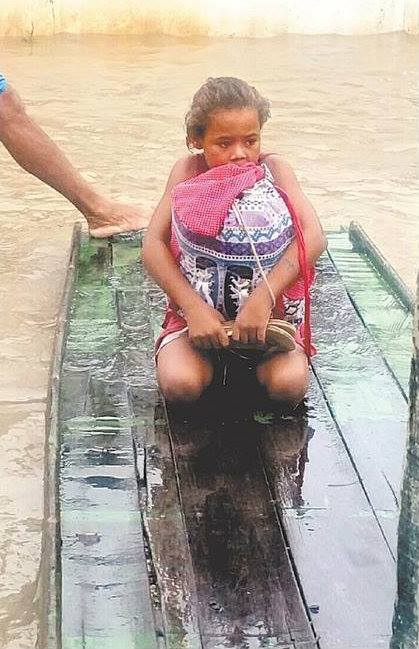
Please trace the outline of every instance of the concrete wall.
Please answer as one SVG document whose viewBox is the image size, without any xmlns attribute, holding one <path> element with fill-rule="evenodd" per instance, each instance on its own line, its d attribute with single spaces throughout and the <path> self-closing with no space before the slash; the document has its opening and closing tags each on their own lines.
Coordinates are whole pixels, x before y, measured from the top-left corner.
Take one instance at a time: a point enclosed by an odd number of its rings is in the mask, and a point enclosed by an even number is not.
<svg viewBox="0 0 419 649">
<path fill-rule="evenodd" d="M 271 36 L 286 32 L 299 33 L 318 33 L 363 34 L 406 30 L 412 33 L 419 33 L 419 0 L 209 0 L 205 2 L 201 0 L 0 0 L 0 36 L 21 37 L 48 35 L 61 32 L 78 33 L 124 33 L 128 34 L 161 33 L 178 36 L 193 35 L 229 35 L 258 37 Z"/>
<path fill-rule="evenodd" d="M 407 32 L 412 33 L 419 34 L 419 0 L 405 0 L 404 26 L 404 28 Z"/>
</svg>

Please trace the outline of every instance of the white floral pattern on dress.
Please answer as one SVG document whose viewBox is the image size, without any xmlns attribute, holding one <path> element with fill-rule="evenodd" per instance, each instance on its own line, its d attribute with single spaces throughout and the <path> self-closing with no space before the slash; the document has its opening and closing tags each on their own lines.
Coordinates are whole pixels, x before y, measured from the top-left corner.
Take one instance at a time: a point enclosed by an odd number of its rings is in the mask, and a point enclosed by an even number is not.
<svg viewBox="0 0 419 649">
<path fill-rule="evenodd" d="M 215 307 L 214 301 L 211 294 L 211 290 L 213 286 L 213 272 L 211 272 L 210 268 L 195 268 L 194 275 L 191 282 L 192 285 L 201 297 L 211 306 Z"/>
<path fill-rule="evenodd" d="M 305 303 L 304 299 L 292 300 L 283 295 L 283 300 L 285 316 L 285 320 L 297 327 L 303 323 L 305 310 Z"/>
<path fill-rule="evenodd" d="M 249 278 L 245 278 L 238 276 L 235 277 L 233 276 L 229 287 L 230 295 L 233 302 L 236 308 L 236 311 L 240 311 L 239 310 L 249 296 L 250 292 L 252 288 L 252 280 Z"/>
</svg>

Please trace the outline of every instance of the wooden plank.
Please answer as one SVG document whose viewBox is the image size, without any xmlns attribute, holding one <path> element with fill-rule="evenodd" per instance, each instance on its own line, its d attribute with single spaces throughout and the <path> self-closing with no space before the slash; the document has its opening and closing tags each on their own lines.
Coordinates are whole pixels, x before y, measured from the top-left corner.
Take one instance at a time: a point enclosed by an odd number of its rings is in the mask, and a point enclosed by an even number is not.
<svg viewBox="0 0 419 649">
<path fill-rule="evenodd" d="M 148 538 L 150 556 L 159 594 L 162 617 L 162 625 L 161 634 L 164 638 L 167 649 L 198 649 L 202 647 L 199 628 L 197 598 L 187 535 L 177 487 L 177 478 L 170 446 L 165 409 L 155 387 L 143 387 L 133 386 L 130 390 L 132 407 L 136 418 L 137 467 L 139 480 L 143 488 L 142 511 L 144 526 Z"/>
<path fill-rule="evenodd" d="M 88 395 L 88 388 L 90 380 L 90 369 L 85 367 L 79 368 L 70 366 L 62 374 L 60 381 L 60 392 L 59 415 L 61 420 L 67 420 L 76 417 L 85 412 Z"/>
<path fill-rule="evenodd" d="M 177 488 L 177 479 L 168 435 L 166 415 L 156 387 L 154 356 L 154 337 L 150 315 L 156 327 L 161 325 L 161 303 L 165 301 L 162 292 L 145 275 L 139 263 L 139 253 L 134 241 L 128 246 L 120 242 L 112 244 L 114 275 L 117 281 L 117 308 L 118 320 L 124 343 L 120 353 L 124 365 L 123 375 L 129 387 L 129 400 L 133 421 L 133 433 L 137 481 L 140 492 L 140 505 L 143 527 L 147 542 L 146 548 L 151 592 L 158 615 L 156 621 L 158 637 L 166 649 L 201 649 L 196 592 L 186 530 Z"/>
<path fill-rule="evenodd" d="M 124 351 L 130 346 L 118 319 L 112 264 L 112 250 L 107 242 L 84 242 L 80 252 L 80 261 L 62 375 L 60 436 L 61 440 L 60 500 L 61 514 L 61 561 L 62 583 L 61 637 L 63 649 L 107 649 L 122 646 L 126 649 L 158 649 L 154 608 L 150 599 L 149 574 L 139 502 L 132 429 L 135 423 L 122 373 Z"/>
<path fill-rule="evenodd" d="M 87 367 L 91 368 L 106 365 L 112 355 L 116 354 L 118 343 L 118 329 L 116 316 L 115 297 L 110 281 L 112 275 L 111 258 L 111 248 L 106 240 L 94 240 L 83 237 L 80 252 L 76 278 L 67 333 L 64 363 L 65 369 Z"/>
<path fill-rule="evenodd" d="M 210 414 L 214 405 L 205 410 L 201 401 L 196 417 L 186 416 L 182 411 L 176 415 L 171 411 L 170 426 L 180 487 L 182 505 L 187 527 L 198 596 L 202 642 L 205 649 L 215 649 L 219 647 L 255 647 L 264 646 L 314 649 L 317 645 L 294 576 L 287 548 L 279 525 L 257 449 L 254 424 L 244 421 L 232 422 L 214 421 Z"/>
<path fill-rule="evenodd" d="M 405 395 L 407 396 L 410 371 L 410 356 L 412 324 L 412 314 L 400 300 L 400 293 L 394 289 L 390 290 L 384 276 L 376 274 L 369 256 L 360 254 L 353 249 L 346 232 L 332 233 L 328 236 L 328 251 L 331 255 L 335 266 L 343 282 L 353 304 L 364 324 L 380 349 L 386 362 Z M 370 255 L 375 252 L 372 248 Z M 357 236 L 361 236 L 360 230 Z"/>
<path fill-rule="evenodd" d="M 126 251 L 121 244 L 112 244 L 114 262 L 118 258 L 117 271 L 121 287 L 117 291 L 117 303 L 118 319 L 126 343 L 121 353 L 124 367 L 124 376 L 129 386 L 130 406 L 134 421 L 133 434 L 135 447 L 137 480 L 140 490 L 141 515 L 146 538 L 151 588 L 160 617 L 157 623 L 157 633 L 167 649 L 201 649 L 196 592 L 187 536 L 177 485 L 177 479 L 168 435 L 166 415 L 156 387 L 154 356 L 154 336 L 150 315 L 155 327 L 161 323 L 161 302 L 165 299 L 160 290 L 141 272 L 140 288 L 130 285 L 132 275 L 128 269 L 132 268 L 134 274 L 138 272 L 138 251 L 132 246 Z M 151 311 L 149 301 L 154 299 Z"/>
<path fill-rule="evenodd" d="M 39 645 L 46 649 L 59 649 L 61 642 L 61 607 L 60 528 L 59 524 L 60 510 L 58 499 L 59 459 L 59 448 L 60 442 L 58 432 L 59 406 L 59 384 L 65 344 L 68 319 L 73 292 L 80 245 L 81 226 L 77 223 L 73 230 L 63 294 L 57 319 L 50 373 L 47 399 L 46 418 L 44 494 L 44 521 L 42 539 L 40 575 L 37 591 L 37 599 L 40 604 L 40 621 L 38 637 Z"/>
<path fill-rule="evenodd" d="M 415 306 L 413 295 L 411 292 L 379 250 L 367 235 L 365 231 L 356 222 L 352 221 L 349 228 L 349 238 L 355 250 L 356 251 L 364 254 L 376 270 L 378 274 L 386 284 L 387 290 L 391 290 L 407 311 L 413 314 Z"/>
<path fill-rule="evenodd" d="M 419 555 L 418 551 L 419 541 L 419 394 L 419 277 L 418 275 L 414 329 L 414 347 L 411 370 L 410 389 L 410 407 L 409 430 L 399 526 L 398 547 L 398 582 L 397 597 L 393 621 L 393 635 L 390 647 L 394 649 L 416 649 L 419 645 L 419 622 L 418 618 L 419 596 Z"/>
<path fill-rule="evenodd" d="M 398 505 L 405 443 L 406 405 L 402 394 L 392 378 L 375 343 L 355 312 L 337 272 L 328 256 L 322 256 L 319 265 L 320 270 L 314 291 L 314 303 L 313 326 L 316 333 L 315 340 L 319 352 L 313 361 L 314 370 L 363 487 L 378 519 L 394 556 L 396 552 Z"/>
<path fill-rule="evenodd" d="M 60 492 L 61 508 L 62 568 L 62 627 L 63 647 L 83 646 L 92 647 L 107 646 L 123 641 L 126 648 L 148 647 L 157 649 L 154 618 L 149 595 L 149 578 L 144 551 L 143 534 L 138 504 L 138 495 L 130 420 L 118 419 L 112 415 L 113 403 L 103 410 L 109 416 L 71 419 L 62 427 L 62 462 Z"/>
<path fill-rule="evenodd" d="M 287 540 L 304 594 L 322 649 L 380 649 L 388 646 L 390 636 L 395 583 L 395 564 L 376 519 L 318 386 L 316 379 L 312 376 L 308 399 L 309 407 L 307 417 L 289 415 L 264 425 L 260 434 L 260 446 L 269 482 L 276 498 Z"/>
</svg>

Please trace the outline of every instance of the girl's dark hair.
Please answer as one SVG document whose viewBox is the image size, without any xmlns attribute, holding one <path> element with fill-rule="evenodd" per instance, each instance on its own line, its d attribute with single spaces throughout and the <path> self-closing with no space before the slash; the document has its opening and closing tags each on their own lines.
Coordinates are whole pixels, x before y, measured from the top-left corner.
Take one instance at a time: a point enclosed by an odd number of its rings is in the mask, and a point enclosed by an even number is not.
<svg viewBox="0 0 419 649">
<path fill-rule="evenodd" d="M 208 122 L 209 114 L 218 109 L 253 108 L 257 111 L 261 127 L 270 116 L 269 101 L 265 98 L 252 86 L 240 79 L 233 77 L 219 77 L 217 78 L 209 78 L 194 95 L 190 109 L 185 118 L 187 148 L 192 148 L 195 141 L 204 135 Z"/>
</svg>

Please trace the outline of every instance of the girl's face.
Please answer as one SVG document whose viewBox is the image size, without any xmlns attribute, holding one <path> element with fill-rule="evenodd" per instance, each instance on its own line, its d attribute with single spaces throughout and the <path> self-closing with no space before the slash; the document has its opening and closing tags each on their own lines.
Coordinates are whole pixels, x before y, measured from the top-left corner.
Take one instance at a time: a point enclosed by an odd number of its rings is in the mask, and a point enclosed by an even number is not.
<svg viewBox="0 0 419 649">
<path fill-rule="evenodd" d="M 242 165 L 250 162 L 257 163 L 260 155 L 260 137 L 261 129 L 256 108 L 244 108 L 222 109 L 213 112 L 209 115 L 207 127 L 204 136 L 195 143 L 196 148 L 203 149 L 204 155 L 208 168 L 231 163 Z"/>
</svg>

